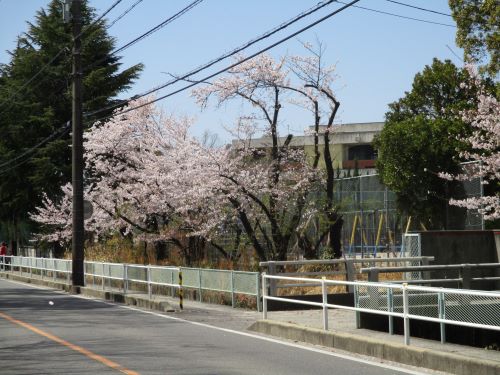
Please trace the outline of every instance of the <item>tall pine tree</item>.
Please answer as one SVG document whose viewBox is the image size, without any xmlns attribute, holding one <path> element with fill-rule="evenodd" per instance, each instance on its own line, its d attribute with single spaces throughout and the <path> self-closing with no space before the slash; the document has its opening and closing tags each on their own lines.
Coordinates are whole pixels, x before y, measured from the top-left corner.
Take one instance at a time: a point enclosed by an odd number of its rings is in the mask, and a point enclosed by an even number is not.
<svg viewBox="0 0 500 375">
<path fill-rule="evenodd" d="M 2 241 L 7 237 L 14 242 L 24 241 L 32 228 L 27 214 L 40 204 L 44 192 L 53 198 L 58 196 L 61 185 L 71 180 L 71 140 L 68 132 L 61 136 L 55 137 L 31 154 L 29 160 L 23 158 L 10 162 L 55 132 L 62 129 L 71 118 L 71 61 L 72 40 L 71 25 L 63 22 L 60 0 L 52 0 L 46 9 L 39 10 L 34 23 L 29 23 L 27 32 L 18 37 L 16 48 L 10 52 L 11 62 L 0 65 L 0 221 Z M 97 17 L 95 10 L 87 5 L 87 1 L 82 1 L 82 23 L 84 32 L 82 36 L 82 51 L 84 112 L 91 112 L 117 102 L 116 96 L 129 88 L 142 69 L 142 63 L 121 71 L 120 57 L 111 54 L 115 47 L 115 39 L 108 34 L 105 19 L 93 24 Z M 58 57 L 24 88 L 24 84 L 54 58 Z"/>
</svg>

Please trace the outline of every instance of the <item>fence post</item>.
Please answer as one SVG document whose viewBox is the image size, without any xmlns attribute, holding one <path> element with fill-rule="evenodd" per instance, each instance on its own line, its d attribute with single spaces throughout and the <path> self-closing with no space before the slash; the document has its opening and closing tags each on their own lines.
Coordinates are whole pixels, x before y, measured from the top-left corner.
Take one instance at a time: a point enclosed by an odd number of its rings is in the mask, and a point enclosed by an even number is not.
<svg viewBox="0 0 500 375">
<path fill-rule="evenodd" d="M 149 300 L 152 300 L 152 291 L 151 278 L 151 274 L 150 265 L 148 265 L 147 268 L 147 280 L 148 292 L 148 296 Z"/>
<path fill-rule="evenodd" d="M 235 301 L 234 286 L 234 272 L 235 271 L 231 270 L 231 284 L 230 282 L 231 290 L 231 296 L 232 306 L 234 309 L 235 305 Z"/>
<path fill-rule="evenodd" d="M 56 279 L 57 268 L 56 265 L 56 259 L 52 258 L 53 270 L 53 280 L 55 283 Z"/>
<path fill-rule="evenodd" d="M 102 266 L 102 290 L 105 290 L 105 265 L 103 261 Z"/>
<path fill-rule="evenodd" d="M 71 265 L 71 261 L 67 261 L 66 264 L 67 285 L 71 284 L 71 281 L 70 276 L 72 279 L 72 274 L 70 269 L 72 268 Z"/>
<path fill-rule="evenodd" d="M 30 266 L 29 269 L 30 267 L 30 279 L 33 278 L 32 271 L 32 262 L 33 258 L 29 258 L 29 262 Z"/>
<path fill-rule="evenodd" d="M 355 308 L 359 308 L 359 297 L 358 286 L 356 285 L 354 285 L 354 304 Z M 357 309 L 355 312 L 356 328 L 359 329 L 360 327 L 360 313 Z"/>
<path fill-rule="evenodd" d="M 403 302 L 403 310 L 404 332 L 404 341 L 405 345 L 409 345 L 410 343 L 410 335 L 409 316 L 408 318 L 409 313 L 409 309 L 408 292 L 407 288 L 408 284 L 403 282 L 402 286 Z"/>
<path fill-rule="evenodd" d="M 392 288 L 388 288 L 387 295 L 387 301 L 388 311 L 392 313 L 394 311 L 393 292 Z M 393 317 L 392 315 L 389 315 L 388 321 L 389 325 L 389 332 L 392 336 L 394 334 L 394 330 Z"/>
<path fill-rule="evenodd" d="M 371 282 L 378 282 L 379 280 L 379 272 L 378 268 L 374 267 L 370 269 L 368 275 L 368 281 Z"/>
<path fill-rule="evenodd" d="M 323 329 L 327 331 L 328 329 L 328 309 L 327 302 L 328 304 L 327 295 L 326 281 L 325 283 L 326 277 L 322 277 L 321 282 L 322 293 L 323 321 Z"/>
<path fill-rule="evenodd" d="M 276 284 L 276 280 L 274 279 L 270 279 L 269 282 L 269 295 L 271 296 L 275 296 L 277 295 L 276 290 L 277 289 Z M 276 265 L 274 261 L 269 261 L 268 264 L 268 269 L 269 275 L 273 276 L 276 275 Z"/>
<path fill-rule="evenodd" d="M 438 293 L 438 309 L 439 317 L 440 319 L 444 319 L 446 318 L 445 309 L 445 296 L 443 292 L 439 292 L 441 293 Z M 446 331 L 445 324 L 444 322 L 440 322 L 440 339 L 443 345 L 446 341 Z"/>
<path fill-rule="evenodd" d="M 128 286 L 128 281 L 127 268 L 127 264 L 124 264 L 123 267 L 123 284 L 124 294 L 127 294 Z"/>
<path fill-rule="evenodd" d="M 179 269 L 179 276 L 178 274 L 179 280 L 179 304 L 180 310 L 183 310 L 183 277 L 181 269 Z"/>
<path fill-rule="evenodd" d="M 262 275 L 262 284 L 261 282 L 262 290 L 262 303 L 263 319 L 267 319 L 267 298 L 266 300 L 267 294 L 266 276 L 266 272 L 263 272 Z"/>
<path fill-rule="evenodd" d="M 172 271 L 170 272 L 171 278 L 171 285 L 172 285 L 170 289 L 171 295 L 173 297 L 175 296 L 174 283 L 174 272 Z"/>
<path fill-rule="evenodd" d="M 199 290 L 199 302 L 202 302 L 202 275 L 201 273 L 202 271 L 199 267 L 198 270 L 198 274 Z"/>
<path fill-rule="evenodd" d="M 346 274 L 347 281 L 355 281 L 355 272 L 353 259 L 349 259 L 345 258 L 345 262 Z M 353 293 L 354 291 L 354 286 L 349 284 L 346 288 L 348 293 Z"/>
<path fill-rule="evenodd" d="M 461 269 L 460 270 L 460 276 L 463 290 L 464 289 L 471 289 L 471 268 L 470 264 L 463 264 Z"/>
<path fill-rule="evenodd" d="M 424 271 L 422 275 L 424 280 L 429 280 L 431 279 L 430 272 L 431 271 Z M 429 264 L 429 259 L 427 258 L 422 258 L 421 261 L 422 266 L 428 266 Z"/>
<path fill-rule="evenodd" d="M 262 311 L 261 308 L 261 296 L 260 279 L 260 275 L 257 271 L 256 276 L 256 297 L 257 301 L 256 302 L 257 306 L 257 310 L 258 312 Z"/>
</svg>

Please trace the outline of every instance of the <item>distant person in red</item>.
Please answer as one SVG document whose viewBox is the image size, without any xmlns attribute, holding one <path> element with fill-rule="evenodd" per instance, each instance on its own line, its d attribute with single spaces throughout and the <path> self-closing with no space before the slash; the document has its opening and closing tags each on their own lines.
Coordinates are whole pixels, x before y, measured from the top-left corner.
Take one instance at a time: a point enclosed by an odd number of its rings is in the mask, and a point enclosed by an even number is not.
<svg viewBox="0 0 500 375">
<path fill-rule="evenodd" d="M 0 248 L 0 256 L 5 256 L 7 252 L 7 247 L 5 242 L 2 242 Z"/>
<path fill-rule="evenodd" d="M 0 246 L 0 262 L 1 266 L 0 266 L 2 270 L 5 270 L 5 266 L 7 259 L 3 256 L 5 256 L 7 251 L 7 247 L 5 242 L 2 242 Z"/>
</svg>

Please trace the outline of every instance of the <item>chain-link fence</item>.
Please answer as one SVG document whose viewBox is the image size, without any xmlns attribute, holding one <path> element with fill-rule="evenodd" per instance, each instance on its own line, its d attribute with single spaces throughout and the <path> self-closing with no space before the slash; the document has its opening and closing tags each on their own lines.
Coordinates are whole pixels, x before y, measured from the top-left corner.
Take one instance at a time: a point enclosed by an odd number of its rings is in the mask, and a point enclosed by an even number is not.
<svg viewBox="0 0 500 375">
<path fill-rule="evenodd" d="M 344 221 L 342 232 L 342 241 L 344 252 L 348 254 L 374 255 L 380 251 L 387 251 L 397 253 L 403 250 L 402 236 L 411 222 L 409 217 L 398 210 L 396 202 L 396 194 L 381 183 L 377 174 L 339 179 L 335 180 L 335 199 L 339 206 L 339 211 Z M 464 229 L 471 230 L 485 229 L 482 217 L 476 210 L 467 210 Z M 480 179 L 475 179 L 463 182 L 463 187 L 466 197 L 479 197 L 483 195 L 483 187 Z M 464 164 L 465 169 L 468 164 Z"/>
<path fill-rule="evenodd" d="M 106 290 L 116 289 L 128 293 L 147 293 L 151 299 L 154 294 L 165 295 L 165 288 L 179 287 L 179 272 L 183 273 L 183 288 L 195 290 L 201 302 L 203 294 L 207 292 L 218 292 L 230 294 L 232 307 L 236 307 L 236 299 L 238 295 L 247 295 L 255 297 L 255 304 L 258 309 L 260 304 L 259 273 L 255 272 L 194 268 L 159 266 L 113 263 L 92 262 L 85 262 L 84 267 L 86 286 Z M 23 276 L 70 282 L 72 267 L 72 261 L 52 258 L 41 258 L 10 256 L 1 256 L 0 261 L 0 270 L 15 272 Z"/>
</svg>

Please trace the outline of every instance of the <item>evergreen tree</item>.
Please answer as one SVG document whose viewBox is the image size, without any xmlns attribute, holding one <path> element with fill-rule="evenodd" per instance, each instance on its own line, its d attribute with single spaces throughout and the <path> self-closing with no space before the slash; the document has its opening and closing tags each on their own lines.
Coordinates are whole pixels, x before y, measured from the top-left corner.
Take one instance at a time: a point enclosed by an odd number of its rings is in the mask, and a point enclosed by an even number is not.
<svg viewBox="0 0 500 375">
<path fill-rule="evenodd" d="M 27 161 L 23 158 L 9 162 L 64 127 L 71 118 L 71 97 L 72 39 L 71 24 L 63 24 L 61 3 L 57 0 L 52 0 L 46 9 L 38 10 L 34 24 L 29 22 L 27 32 L 18 37 L 16 48 L 10 52 L 11 59 L 9 63 L 0 65 L 0 144 L 0 221 L 4 228 L 10 228 L 8 234 L 11 239 L 20 239 L 20 227 L 26 227 L 28 215 L 41 201 L 44 192 L 54 200 L 60 192 L 59 187 L 71 180 L 71 141 L 69 132 L 61 132 L 37 149 Z M 86 1 L 82 1 L 82 51 L 84 112 L 90 112 L 116 103 L 116 96 L 129 88 L 142 69 L 142 63 L 121 71 L 120 57 L 111 54 L 115 46 L 115 40 L 108 35 L 104 18 L 93 25 L 97 17 L 93 8 L 89 7 Z M 27 85 L 23 87 L 42 67 L 43 72 Z M 86 118 L 88 126 L 92 119 Z M 101 112 L 99 116 L 107 115 Z"/>
</svg>

